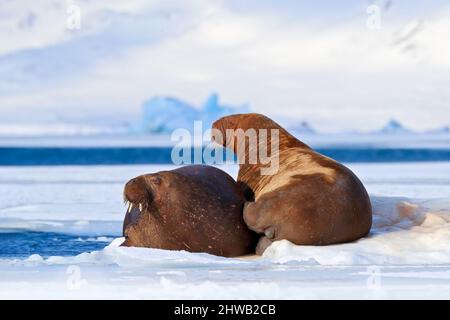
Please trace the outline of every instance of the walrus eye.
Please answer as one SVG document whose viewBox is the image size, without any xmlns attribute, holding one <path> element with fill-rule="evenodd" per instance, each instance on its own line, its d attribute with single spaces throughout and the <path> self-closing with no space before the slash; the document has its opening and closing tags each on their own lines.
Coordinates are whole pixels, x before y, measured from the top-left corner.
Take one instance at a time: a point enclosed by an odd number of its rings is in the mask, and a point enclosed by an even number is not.
<svg viewBox="0 0 450 320">
<path fill-rule="evenodd" d="M 162 182 L 160 177 L 156 176 L 154 178 L 153 176 L 151 182 L 156 185 L 160 185 L 161 183 Z"/>
</svg>

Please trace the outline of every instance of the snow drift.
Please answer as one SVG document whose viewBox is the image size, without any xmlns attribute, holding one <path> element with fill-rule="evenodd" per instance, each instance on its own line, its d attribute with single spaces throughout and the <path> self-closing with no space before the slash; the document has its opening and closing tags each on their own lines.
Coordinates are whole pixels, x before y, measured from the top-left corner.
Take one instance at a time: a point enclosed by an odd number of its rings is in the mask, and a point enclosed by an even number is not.
<svg viewBox="0 0 450 320">
<path fill-rule="evenodd" d="M 371 197 L 374 211 L 374 221 L 372 229 L 368 236 L 353 243 L 341 244 L 321 247 L 303 246 L 297 246 L 285 240 L 276 242 L 265 251 L 264 257 L 279 263 L 286 263 L 292 261 L 325 265 L 415 265 L 450 264 L 450 198 L 423 201 L 403 198 Z"/>
<path fill-rule="evenodd" d="M 47 258 L 34 254 L 26 258 L 6 257 L 0 259 L 0 298 L 84 298 L 193 299 L 197 298 L 220 299 L 339 298 L 443 298 L 450 292 L 450 197 L 450 163 L 406 163 L 400 164 L 353 164 L 349 167 L 362 179 L 369 191 L 374 209 L 374 225 L 370 235 L 356 242 L 324 247 L 296 246 L 286 241 L 277 242 L 267 249 L 263 257 L 223 258 L 206 254 L 141 248 L 119 248 L 122 239 L 118 238 L 103 249 L 72 256 L 51 256 Z M 0 231 L 48 231 L 87 235 L 80 240 L 109 242 L 103 235 L 120 236 L 121 224 L 125 209 L 120 199 L 124 182 L 131 176 L 144 172 L 150 172 L 173 168 L 169 166 L 130 166 L 100 167 L 0 168 Z M 375 276 L 370 270 L 375 270 L 381 282 L 378 286 L 369 281 Z M 54 204 L 42 202 L 56 192 L 58 196 Z M 236 166 L 221 167 L 236 177 Z M 81 243 L 76 237 L 73 246 Z"/>
<path fill-rule="evenodd" d="M 264 263 L 316 265 L 429 265 L 450 264 L 450 198 L 427 200 L 418 200 L 404 198 L 372 197 L 374 213 L 374 221 L 372 229 L 368 236 L 353 243 L 339 244 L 328 246 L 298 246 L 284 240 L 273 243 L 265 252 L 262 259 L 251 260 L 233 259 L 222 258 L 202 253 L 190 253 L 183 251 L 178 252 L 143 248 L 124 248 L 119 246 L 123 239 L 119 237 L 103 250 L 89 253 L 83 253 L 74 257 L 51 257 L 47 259 L 33 255 L 32 261 L 47 264 L 65 264 L 88 263 L 124 266 L 163 265 L 168 266 L 174 264 L 193 265 L 215 263 L 225 264 L 230 263 Z M 93 227 L 97 225 L 104 230 L 105 224 L 90 223 L 86 225 L 87 229 L 84 233 L 98 233 Z M 73 232 L 71 227 L 67 232 Z M 33 228 L 39 228 L 38 224 Z M 30 262 L 26 259 L 24 263 Z"/>
</svg>

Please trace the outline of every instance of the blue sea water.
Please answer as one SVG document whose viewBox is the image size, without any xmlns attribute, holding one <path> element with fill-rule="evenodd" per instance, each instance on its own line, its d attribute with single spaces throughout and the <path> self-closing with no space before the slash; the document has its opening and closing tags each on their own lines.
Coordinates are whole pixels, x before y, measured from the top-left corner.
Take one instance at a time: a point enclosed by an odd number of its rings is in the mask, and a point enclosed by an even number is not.
<svg viewBox="0 0 450 320">
<path fill-rule="evenodd" d="M 172 163 L 171 154 L 173 149 L 168 147 L 55 147 L 0 147 L 0 165 L 5 166 L 20 166 L 25 165 L 29 166 L 46 165 L 110 165 L 133 164 L 168 164 Z M 396 149 L 390 148 L 320 148 L 316 150 L 338 161 L 350 163 L 355 162 L 408 162 L 431 161 L 450 161 L 450 149 L 408 148 L 400 148 Z M 190 151 L 192 162 L 195 153 L 193 149 Z"/>
<path fill-rule="evenodd" d="M 71 256 L 104 248 L 109 243 L 108 239 L 87 237 L 49 232 L 9 232 L 7 233 L 0 233 L 0 242 L 4 244 L 0 250 L 0 258 L 22 258 L 27 257 L 33 254 L 38 254 L 45 258 L 55 255 L 62 256 Z"/>
</svg>

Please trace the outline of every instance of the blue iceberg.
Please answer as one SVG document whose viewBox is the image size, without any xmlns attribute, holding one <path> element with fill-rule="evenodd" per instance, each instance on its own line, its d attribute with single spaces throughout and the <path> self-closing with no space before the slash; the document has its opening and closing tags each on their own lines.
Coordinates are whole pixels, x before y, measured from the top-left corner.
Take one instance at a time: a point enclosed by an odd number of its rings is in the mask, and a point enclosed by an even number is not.
<svg viewBox="0 0 450 320">
<path fill-rule="evenodd" d="M 141 131 L 151 133 L 170 133 L 175 130 L 181 128 L 193 131 L 194 121 L 201 121 L 204 129 L 210 128 L 213 122 L 219 118 L 228 115 L 236 113 L 245 113 L 250 111 L 246 105 L 235 107 L 228 106 L 220 104 L 218 93 L 213 93 L 199 109 L 181 100 L 174 97 L 158 96 L 152 98 L 143 104 L 143 114 L 141 126 Z"/>
</svg>

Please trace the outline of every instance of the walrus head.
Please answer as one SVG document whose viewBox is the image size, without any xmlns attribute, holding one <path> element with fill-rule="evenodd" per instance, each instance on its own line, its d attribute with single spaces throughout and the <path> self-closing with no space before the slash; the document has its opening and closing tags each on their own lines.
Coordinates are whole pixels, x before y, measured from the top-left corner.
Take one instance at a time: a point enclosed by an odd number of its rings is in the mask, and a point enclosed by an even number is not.
<svg viewBox="0 0 450 320">
<path fill-rule="evenodd" d="M 124 201 L 128 204 L 128 208 L 123 227 L 123 235 L 126 239 L 122 246 L 143 247 L 170 250 L 185 250 L 193 252 L 204 252 L 224 256 L 239 256 L 253 251 L 255 246 L 256 234 L 250 231 L 246 226 L 242 216 L 242 210 L 245 200 L 244 195 L 232 177 L 218 168 L 202 165 L 193 165 L 178 168 L 173 170 L 138 176 L 127 183 L 124 189 Z"/>
<path fill-rule="evenodd" d="M 225 130 L 230 129 L 234 130 L 239 129 L 247 130 L 250 129 L 282 129 L 282 127 L 274 121 L 267 117 L 261 114 L 255 113 L 249 113 L 245 114 L 235 114 L 223 117 L 217 120 L 213 123 L 212 128 L 220 131 L 225 134 Z"/>
<path fill-rule="evenodd" d="M 159 174 L 149 174 L 145 175 L 142 175 L 130 180 L 125 186 L 124 191 L 124 200 L 128 205 L 128 207 L 123 226 L 123 235 L 126 239 L 122 246 L 135 246 L 137 243 L 144 244 L 148 242 L 148 237 L 152 237 L 152 233 L 142 232 L 142 228 L 137 228 L 138 224 L 146 224 L 150 222 L 149 220 L 152 219 L 151 212 L 156 212 L 155 208 L 161 204 L 161 192 L 158 190 L 163 187 L 164 183 L 163 175 Z"/>
<path fill-rule="evenodd" d="M 214 122 L 212 126 L 213 131 L 212 136 L 213 141 L 236 152 L 237 143 L 236 142 L 236 134 L 237 130 L 241 130 L 245 132 L 249 130 L 267 129 L 274 128 L 280 128 L 278 125 L 268 118 L 260 114 L 252 113 L 247 114 L 235 114 L 223 117 Z"/>
<path fill-rule="evenodd" d="M 271 137 L 274 131 L 272 130 L 277 130 L 277 142 L 280 148 L 287 148 L 296 147 L 309 148 L 308 146 L 300 141 L 289 133 L 277 123 L 271 119 L 261 114 L 255 113 L 249 113 L 245 114 L 235 114 L 223 117 L 215 121 L 212 125 L 212 141 L 232 150 L 236 153 L 240 142 L 238 140 L 238 130 L 241 130 L 248 139 L 252 130 L 255 132 L 257 137 L 256 144 L 265 143 L 266 147 L 270 145 Z M 260 135 L 260 134 L 263 129 L 266 133 L 265 137 Z M 262 141 L 261 137 L 267 138 Z M 246 143 L 246 141 L 241 141 L 241 143 Z"/>
</svg>

